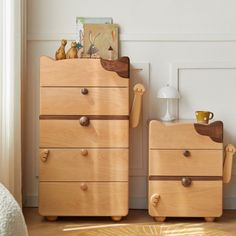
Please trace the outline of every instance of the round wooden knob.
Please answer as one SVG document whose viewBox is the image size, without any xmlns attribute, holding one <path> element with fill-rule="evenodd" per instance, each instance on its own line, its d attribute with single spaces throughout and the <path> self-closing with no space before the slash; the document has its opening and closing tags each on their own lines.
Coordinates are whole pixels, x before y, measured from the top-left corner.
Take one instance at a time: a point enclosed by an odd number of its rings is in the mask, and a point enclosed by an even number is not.
<svg viewBox="0 0 236 236">
<path fill-rule="evenodd" d="M 83 115 L 80 119 L 80 124 L 83 126 L 88 126 L 90 122 L 88 117 L 84 116 Z"/>
<path fill-rule="evenodd" d="M 81 190 L 86 191 L 88 188 L 87 184 L 83 183 L 80 185 Z"/>
<path fill-rule="evenodd" d="M 187 177 L 183 177 L 181 181 L 183 186 L 185 187 L 189 187 L 190 186 L 192 182 L 191 178 Z"/>
<path fill-rule="evenodd" d="M 87 156 L 88 154 L 88 150 L 84 149 L 81 150 L 81 155 L 83 156 Z"/>
<path fill-rule="evenodd" d="M 87 95 L 89 91 L 88 90 L 87 88 L 83 88 L 82 87 L 81 92 L 83 95 Z"/>
<path fill-rule="evenodd" d="M 191 155 L 190 151 L 186 150 L 183 152 L 183 154 L 185 157 L 189 157 Z"/>
</svg>

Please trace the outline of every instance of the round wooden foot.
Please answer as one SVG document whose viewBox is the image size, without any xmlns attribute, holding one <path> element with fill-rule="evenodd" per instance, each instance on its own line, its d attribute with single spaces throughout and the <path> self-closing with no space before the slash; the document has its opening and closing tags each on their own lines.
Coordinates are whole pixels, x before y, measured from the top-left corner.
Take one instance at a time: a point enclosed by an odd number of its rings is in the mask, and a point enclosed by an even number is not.
<svg viewBox="0 0 236 236">
<path fill-rule="evenodd" d="M 154 217 L 154 220 L 157 222 L 164 222 L 166 219 L 166 217 Z"/>
<path fill-rule="evenodd" d="M 56 216 L 46 216 L 46 219 L 49 221 L 56 221 L 58 217 Z"/>
<path fill-rule="evenodd" d="M 113 221 L 117 222 L 121 220 L 123 218 L 120 216 L 113 216 L 111 217 Z"/>
<path fill-rule="evenodd" d="M 208 222 L 214 222 L 215 221 L 215 217 L 205 217 L 205 221 Z"/>
</svg>

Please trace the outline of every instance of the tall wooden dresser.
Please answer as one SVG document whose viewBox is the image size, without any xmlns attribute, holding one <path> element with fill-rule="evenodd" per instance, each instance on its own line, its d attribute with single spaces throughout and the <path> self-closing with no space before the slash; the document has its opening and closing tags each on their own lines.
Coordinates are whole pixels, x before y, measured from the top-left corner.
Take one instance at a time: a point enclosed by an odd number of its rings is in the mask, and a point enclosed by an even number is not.
<svg viewBox="0 0 236 236">
<path fill-rule="evenodd" d="M 59 216 L 110 216 L 115 220 L 119 220 L 128 214 L 128 159 L 129 137 L 129 59 L 125 57 L 115 61 L 109 61 L 97 59 L 73 59 L 56 61 L 47 57 L 41 57 L 40 64 L 40 172 L 39 195 L 39 213 L 52 221 Z"/>
<path fill-rule="evenodd" d="M 223 177 L 223 123 L 219 120 L 208 125 L 196 124 L 192 122 L 180 121 L 166 123 L 154 120 L 149 123 L 149 214 L 154 217 L 157 221 L 164 221 L 166 217 L 204 217 L 208 221 L 213 221 L 215 217 L 221 217 L 223 205 L 222 207 Z M 228 163 L 226 168 L 231 167 L 232 163 Z"/>
</svg>

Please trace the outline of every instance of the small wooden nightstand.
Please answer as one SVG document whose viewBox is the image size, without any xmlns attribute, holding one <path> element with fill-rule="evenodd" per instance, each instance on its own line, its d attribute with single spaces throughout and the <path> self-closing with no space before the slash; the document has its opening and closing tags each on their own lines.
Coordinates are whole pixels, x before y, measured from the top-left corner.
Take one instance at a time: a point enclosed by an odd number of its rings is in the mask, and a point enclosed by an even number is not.
<svg viewBox="0 0 236 236">
<path fill-rule="evenodd" d="M 223 174 L 223 123 L 219 120 L 208 125 L 198 124 L 187 121 L 179 121 L 166 123 L 155 120 L 152 120 L 149 125 L 149 214 L 154 217 L 156 221 L 164 221 L 166 217 L 205 217 L 205 221 L 214 221 L 215 217 L 220 217 L 222 213 Z"/>
</svg>

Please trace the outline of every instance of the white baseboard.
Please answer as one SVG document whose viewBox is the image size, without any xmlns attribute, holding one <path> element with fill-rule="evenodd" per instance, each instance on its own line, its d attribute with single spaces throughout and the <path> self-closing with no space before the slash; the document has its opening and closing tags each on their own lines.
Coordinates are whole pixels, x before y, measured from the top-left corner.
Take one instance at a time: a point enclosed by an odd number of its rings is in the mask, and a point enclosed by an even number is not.
<svg viewBox="0 0 236 236">
<path fill-rule="evenodd" d="M 38 196 L 36 195 L 32 196 L 26 196 L 24 197 L 23 206 L 26 207 L 38 207 Z"/>
<path fill-rule="evenodd" d="M 129 209 L 145 209 L 149 208 L 147 206 L 147 198 L 145 197 L 137 197 L 133 198 L 129 198 Z"/>
<path fill-rule="evenodd" d="M 223 203 L 223 205 L 224 209 L 228 209 L 233 210 L 231 209 L 236 209 L 236 197 L 226 197 L 228 198 L 224 198 Z"/>
</svg>

